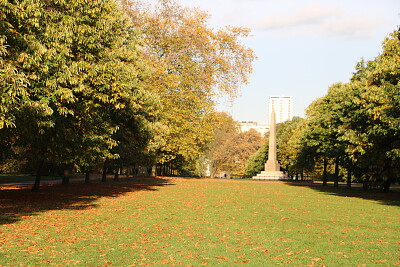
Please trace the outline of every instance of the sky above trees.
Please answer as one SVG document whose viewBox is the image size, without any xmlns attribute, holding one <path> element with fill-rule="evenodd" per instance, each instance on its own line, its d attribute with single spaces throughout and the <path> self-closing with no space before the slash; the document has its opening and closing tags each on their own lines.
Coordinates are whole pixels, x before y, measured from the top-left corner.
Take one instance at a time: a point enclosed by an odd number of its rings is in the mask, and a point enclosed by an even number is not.
<svg viewBox="0 0 400 267">
<path fill-rule="evenodd" d="M 240 121 L 250 121 L 267 122 L 267 100 L 269 95 L 291 95 L 294 99 L 294 116 L 304 116 L 304 110 L 313 100 L 326 94 L 328 87 L 335 82 L 348 82 L 357 63 L 363 58 L 370 60 L 377 56 L 381 50 L 381 44 L 387 35 L 393 31 L 400 23 L 400 2 L 396 0 L 338 1 L 313 1 L 305 0 L 293 1 L 285 0 L 279 1 L 251 0 L 178 0 L 183 6 L 198 7 L 209 12 L 211 16 L 210 23 L 217 28 L 226 25 L 244 26 L 251 29 L 253 37 L 244 39 L 243 43 L 254 50 L 258 58 L 254 65 L 254 72 L 249 84 L 242 87 L 241 94 L 233 104 L 226 103 L 221 99 L 220 109 L 230 112 L 234 118 Z"/>
</svg>

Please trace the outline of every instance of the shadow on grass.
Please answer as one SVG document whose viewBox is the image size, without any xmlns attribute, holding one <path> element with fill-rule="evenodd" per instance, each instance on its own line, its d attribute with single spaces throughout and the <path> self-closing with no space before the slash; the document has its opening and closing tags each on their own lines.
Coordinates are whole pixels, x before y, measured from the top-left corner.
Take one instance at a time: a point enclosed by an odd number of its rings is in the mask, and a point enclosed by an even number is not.
<svg viewBox="0 0 400 267">
<path fill-rule="evenodd" d="M 31 185 L 24 185 L 5 187 L 0 188 L 0 225 L 14 223 L 20 221 L 25 216 L 35 215 L 50 210 L 59 210 L 64 209 L 79 210 L 96 207 L 95 201 L 103 197 L 117 197 L 130 192 L 141 191 L 158 190 L 157 187 L 171 185 L 173 185 L 170 180 L 161 178 L 147 177 L 124 178 L 117 182 L 113 181 L 109 181 L 105 183 L 95 182 L 90 184 L 78 183 L 72 183 L 68 186 L 56 184 L 46 184 L 41 186 L 41 192 L 31 192 Z"/>
<path fill-rule="evenodd" d="M 333 187 L 332 185 L 324 186 L 320 184 L 314 184 L 311 182 L 298 182 L 292 181 L 294 182 L 284 182 L 291 186 L 299 186 L 303 187 L 305 186 L 322 193 L 328 195 L 332 195 L 344 197 L 349 197 L 360 198 L 375 201 L 383 205 L 400 206 L 400 193 L 398 190 L 386 193 L 378 190 L 364 190 L 360 187 L 355 187 L 349 188 L 341 186 L 339 187 Z"/>
</svg>

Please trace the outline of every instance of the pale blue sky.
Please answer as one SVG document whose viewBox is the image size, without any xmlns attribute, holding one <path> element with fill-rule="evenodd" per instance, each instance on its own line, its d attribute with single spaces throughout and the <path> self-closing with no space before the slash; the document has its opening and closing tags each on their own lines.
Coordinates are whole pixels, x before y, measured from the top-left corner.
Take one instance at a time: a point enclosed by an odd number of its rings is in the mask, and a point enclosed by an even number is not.
<svg viewBox="0 0 400 267">
<path fill-rule="evenodd" d="M 335 1 L 283 0 L 178 0 L 183 6 L 196 7 L 209 12 L 211 16 L 210 23 L 212 27 L 217 28 L 228 25 L 249 27 L 252 31 L 252 37 L 246 38 L 243 43 L 254 50 L 259 59 L 254 64 L 254 72 L 248 85 L 244 85 L 241 89 L 241 94 L 232 105 L 226 104 L 221 104 L 219 109 L 230 112 L 235 119 L 241 121 L 256 121 L 262 123 L 267 123 L 267 103 L 269 95 L 292 95 L 294 100 L 294 115 L 303 117 L 305 108 L 315 99 L 324 95 L 330 85 L 336 82 L 347 82 L 352 74 L 355 65 L 361 58 L 372 59 L 381 51 L 381 44 L 385 37 L 400 24 L 400 0 L 339 0 Z"/>
</svg>

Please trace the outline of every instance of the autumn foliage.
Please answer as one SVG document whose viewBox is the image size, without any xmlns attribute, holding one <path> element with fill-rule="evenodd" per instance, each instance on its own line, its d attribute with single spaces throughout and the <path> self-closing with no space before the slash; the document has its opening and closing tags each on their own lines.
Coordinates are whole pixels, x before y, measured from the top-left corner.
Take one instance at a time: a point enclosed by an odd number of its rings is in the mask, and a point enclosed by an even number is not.
<svg viewBox="0 0 400 267">
<path fill-rule="evenodd" d="M 108 0 L 104 1 L 26 1 L 1 1 L 0 6 L 0 144 L 2 165 L 0 169 L 4 172 L 27 172 L 36 173 L 38 185 L 42 171 L 50 172 L 56 170 L 59 174 L 77 171 L 89 173 L 100 169 L 117 174 L 123 169 L 132 169 L 168 166 L 178 172 L 185 170 L 192 172 L 197 160 L 203 155 L 212 137 L 215 118 L 215 96 L 220 95 L 235 97 L 241 84 L 247 83 L 255 56 L 252 50 L 242 45 L 239 38 L 247 37 L 249 30 L 232 26 L 215 30 L 207 24 L 209 14 L 196 9 L 184 8 L 173 1 L 163 0 L 150 7 L 145 2 Z"/>
</svg>

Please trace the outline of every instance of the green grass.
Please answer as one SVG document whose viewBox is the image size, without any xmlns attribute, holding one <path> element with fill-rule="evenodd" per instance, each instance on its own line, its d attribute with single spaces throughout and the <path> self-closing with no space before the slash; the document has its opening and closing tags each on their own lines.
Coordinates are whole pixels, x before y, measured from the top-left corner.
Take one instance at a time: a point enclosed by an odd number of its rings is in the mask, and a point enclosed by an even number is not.
<svg viewBox="0 0 400 267">
<path fill-rule="evenodd" d="M 256 182 L 223 180 L 177 179 L 133 180 L 114 183 L 83 185 L 72 185 L 67 188 L 57 186 L 45 187 L 41 193 L 34 195 L 26 190 L 5 189 L 0 192 L 0 199 L 3 210 L 13 208 L 15 212 L 4 213 L 0 230 L 0 265 L 11 266 L 71 265 L 84 266 L 97 266 L 160 265 L 164 264 L 190 266 L 213 265 L 230 266 L 236 263 L 246 263 L 252 266 L 268 266 L 278 264 L 288 266 L 321 265 L 332 266 L 387 266 L 400 265 L 400 201 L 398 192 L 387 195 L 376 193 L 367 193 L 355 190 L 299 186 L 276 182 Z"/>
</svg>

